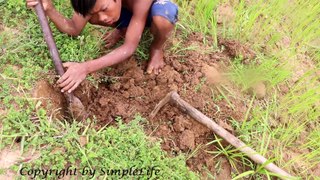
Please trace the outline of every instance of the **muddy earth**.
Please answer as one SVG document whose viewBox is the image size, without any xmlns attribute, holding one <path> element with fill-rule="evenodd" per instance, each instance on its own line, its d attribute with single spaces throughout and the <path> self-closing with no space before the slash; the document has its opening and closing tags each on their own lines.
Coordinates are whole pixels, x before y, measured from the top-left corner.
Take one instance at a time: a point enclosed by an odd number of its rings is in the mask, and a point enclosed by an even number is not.
<svg viewBox="0 0 320 180">
<path fill-rule="evenodd" d="M 166 66 L 162 70 L 160 75 L 146 74 L 145 70 L 147 62 L 137 61 L 134 57 L 118 65 L 99 73 L 93 74 L 93 76 L 101 81 L 96 88 L 88 81 L 83 82 L 79 88 L 75 91 L 75 95 L 79 98 L 87 109 L 91 117 L 95 116 L 98 120 L 97 128 L 99 129 L 107 124 L 115 126 L 117 117 L 121 117 L 125 122 L 129 122 L 134 115 L 138 113 L 147 118 L 156 105 L 168 93 L 174 90 L 186 101 L 232 133 L 234 132 L 230 122 L 231 119 L 241 121 L 247 109 L 244 103 L 232 97 L 228 98 L 237 106 L 231 108 L 227 101 L 222 98 L 215 98 L 220 95 L 217 88 L 222 82 L 226 81 L 223 76 L 223 72 L 227 63 L 232 57 L 227 47 L 225 51 L 205 53 L 200 54 L 194 51 L 187 51 L 185 54 L 177 56 L 167 51 L 165 57 Z M 206 152 L 216 150 L 215 144 L 208 145 L 206 144 L 216 139 L 214 135 L 211 131 L 171 105 L 167 104 L 159 112 L 153 120 L 148 120 L 149 122 L 145 127 L 146 134 L 161 141 L 161 145 L 163 150 L 167 151 L 170 156 L 175 156 L 182 152 L 187 153 L 188 158 L 187 163 L 191 170 L 199 172 L 206 178 L 209 172 L 220 179 L 231 179 L 231 167 L 227 159 L 221 156 L 214 158 L 214 154 Z M 38 90 L 39 87 L 35 89 L 38 98 L 42 93 L 48 98 L 53 98 L 58 104 L 62 102 L 61 97 L 56 97 L 56 93 L 49 91 L 49 95 L 45 90 Z M 195 35 L 189 43 L 196 44 L 200 47 L 202 46 L 202 39 Z M 41 86 L 48 87 L 47 83 L 40 83 Z M 50 86 L 57 92 L 59 92 L 59 88 Z M 215 166 L 219 162 L 219 167 Z"/>
</svg>

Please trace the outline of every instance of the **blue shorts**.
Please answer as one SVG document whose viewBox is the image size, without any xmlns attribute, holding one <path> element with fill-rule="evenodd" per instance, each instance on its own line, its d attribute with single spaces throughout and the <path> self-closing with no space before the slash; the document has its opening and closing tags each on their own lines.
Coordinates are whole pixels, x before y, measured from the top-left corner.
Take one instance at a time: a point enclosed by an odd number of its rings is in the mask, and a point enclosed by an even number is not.
<svg viewBox="0 0 320 180">
<path fill-rule="evenodd" d="M 154 0 L 151 6 L 148 17 L 147 18 L 146 26 L 149 27 L 151 26 L 152 18 L 154 16 L 161 16 L 163 17 L 173 24 L 175 24 L 177 22 L 178 18 L 178 6 L 169 0 Z M 122 7 L 120 17 L 118 21 L 116 23 L 116 28 L 119 29 L 125 28 L 128 27 L 132 16 L 132 12 L 131 12 L 127 9 Z"/>
</svg>

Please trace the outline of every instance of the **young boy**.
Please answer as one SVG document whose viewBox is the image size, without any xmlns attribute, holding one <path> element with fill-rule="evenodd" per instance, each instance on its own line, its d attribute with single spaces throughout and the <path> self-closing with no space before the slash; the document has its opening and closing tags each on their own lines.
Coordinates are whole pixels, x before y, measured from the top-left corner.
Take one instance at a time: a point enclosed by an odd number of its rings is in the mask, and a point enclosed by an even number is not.
<svg viewBox="0 0 320 180">
<path fill-rule="evenodd" d="M 121 62 L 133 55 L 138 45 L 145 26 L 150 26 L 152 34 L 154 38 L 150 48 L 150 60 L 147 68 L 147 72 L 157 74 L 161 72 L 161 68 L 164 66 L 163 53 L 163 46 L 174 27 L 178 14 L 178 7 L 168 0 L 71 0 L 71 4 L 75 11 L 72 18 L 68 19 L 61 15 L 54 7 L 51 0 L 41 0 L 46 14 L 60 31 L 68 34 L 72 36 L 76 36 L 80 34 L 87 22 L 98 25 L 116 27 L 115 30 L 104 37 L 107 47 L 111 47 L 124 36 L 124 44 L 105 55 L 97 59 L 87 61 L 82 63 L 68 62 L 63 64 L 67 69 L 64 75 L 57 82 L 62 89 L 62 92 L 68 91 L 69 93 L 76 89 L 80 83 L 84 80 L 87 74 L 94 72 L 98 70 Z M 38 0 L 27 0 L 27 7 L 33 7 L 38 4 Z"/>
</svg>

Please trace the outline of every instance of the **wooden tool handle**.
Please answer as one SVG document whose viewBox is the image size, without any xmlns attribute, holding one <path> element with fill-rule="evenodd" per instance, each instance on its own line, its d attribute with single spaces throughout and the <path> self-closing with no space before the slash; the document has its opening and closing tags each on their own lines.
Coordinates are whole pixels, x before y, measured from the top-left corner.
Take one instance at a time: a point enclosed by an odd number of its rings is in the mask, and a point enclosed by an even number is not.
<svg viewBox="0 0 320 180">
<path fill-rule="evenodd" d="M 35 10 L 43 32 L 44 38 L 46 42 L 49 49 L 50 53 L 52 59 L 57 73 L 61 76 L 64 74 L 64 70 L 63 67 L 58 50 L 57 49 L 56 44 L 53 38 L 52 32 L 48 23 L 41 0 L 39 0 L 39 3 L 35 6 Z"/>
<path fill-rule="evenodd" d="M 45 14 L 43 6 L 41 0 L 39 0 L 39 3 L 35 6 L 35 10 L 40 24 L 42 29 L 44 38 L 48 47 L 49 51 L 55 67 L 55 69 L 58 75 L 62 76 L 65 72 L 63 68 L 62 62 L 60 58 L 60 56 L 53 37 L 52 32 Z M 74 99 L 74 97 L 73 93 L 65 93 L 65 95 L 70 104 L 71 103 L 72 103 Z"/>
<path fill-rule="evenodd" d="M 268 162 L 268 159 L 259 154 L 253 149 L 248 146 L 243 142 L 232 134 L 220 126 L 211 119 L 182 99 L 180 97 L 174 90 L 166 95 L 166 97 L 159 102 L 151 113 L 150 117 L 152 120 L 155 116 L 164 105 L 168 103 L 171 103 L 177 107 L 183 112 L 187 114 L 200 123 L 204 125 L 210 129 L 215 133 L 232 145 L 247 156 L 256 163 L 264 165 L 264 168 L 278 175 L 282 179 L 293 179 L 293 176 L 288 173 L 271 162 Z"/>
<path fill-rule="evenodd" d="M 220 126 L 208 117 L 182 99 L 180 97 L 177 93 L 178 92 L 173 92 L 169 95 L 171 95 L 171 102 L 175 104 L 180 110 L 186 113 L 196 120 L 210 129 L 215 133 L 217 134 L 225 140 L 230 144 L 232 145 L 249 157 L 250 159 L 259 164 L 263 164 L 265 169 L 269 170 L 269 171 L 277 174 L 280 175 L 280 178 L 292 178 L 292 176 L 288 173 L 271 162 L 268 162 L 268 159 L 259 154 L 253 149 L 248 146 L 243 142 L 232 134 Z"/>
</svg>

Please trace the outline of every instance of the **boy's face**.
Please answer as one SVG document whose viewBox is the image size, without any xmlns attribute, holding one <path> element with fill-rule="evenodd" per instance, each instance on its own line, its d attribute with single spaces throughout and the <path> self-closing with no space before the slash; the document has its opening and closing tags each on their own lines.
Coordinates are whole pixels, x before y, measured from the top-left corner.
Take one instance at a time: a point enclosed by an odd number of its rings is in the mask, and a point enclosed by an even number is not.
<svg viewBox="0 0 320 180">
<path fill-rule="evenodd" d="M 96 3 L 90 12 L 91 16 L 92 15 L 98 16 L 99 20 L 99 21 L 103 22 L 108 25 L 112 25 L 114 23 L 119 20 L 121 9 L 121 0 L 96 0 Z"/>
</svg>

